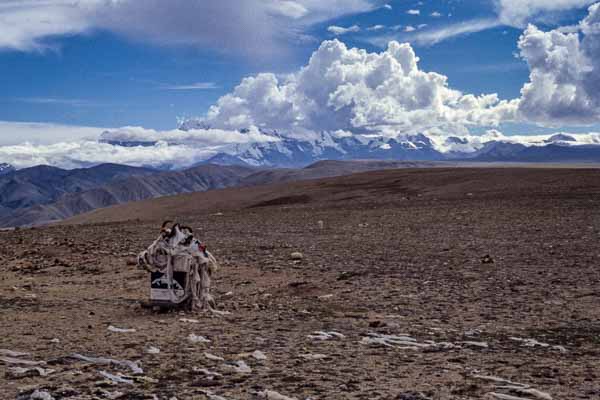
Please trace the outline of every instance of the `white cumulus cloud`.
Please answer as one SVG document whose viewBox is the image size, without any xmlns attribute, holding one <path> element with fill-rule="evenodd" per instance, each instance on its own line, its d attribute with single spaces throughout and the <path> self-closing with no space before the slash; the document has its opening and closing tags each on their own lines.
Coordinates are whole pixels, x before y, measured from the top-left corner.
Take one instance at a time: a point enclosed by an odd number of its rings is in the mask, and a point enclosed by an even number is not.
<svg viewBox="0 0 600 400">
<path fill-rule="evenodd" d="M 592 124 L 600 122 L 600 49 L 600 3 L 590 7 L 589 14 L 580 24 L 581 33 L 565 33 L 559 29 L 544 32 L 531 24 L 525 31 L 518 42 L 521 57 L 528 63 L 530 70 L 530 80 L 523 88 L 519 111 L 524 119 L 543 125 L 580 124 Z"/>
<path fill-rule="evenodd" d="M 246 78 L 230 93 L 220 98 L 201 121 L 204 125 L 221 129 L 234 130 L 254 126 L 277 130 L 286 133 L 332 131 L 340 130 L 357 132 L 386 132 L 390 134 L 415 133 L 435 127 L 462 127 L 472 125 L 495 125 L 502 121 L 514 119 L 517 103 L 502 101 L 495 94 L 476 96 L 449 88 L 445 76 L 419 69 L 418 60 L 411 46 L 392 41 L 382 53 L 370 53 L 362 49 L 348 47 L 338 40 L 324 41 L 310 58 L 308 64 L 295 73 L 282 78 L 270 73 L 265 73 Z"/>
</svg>

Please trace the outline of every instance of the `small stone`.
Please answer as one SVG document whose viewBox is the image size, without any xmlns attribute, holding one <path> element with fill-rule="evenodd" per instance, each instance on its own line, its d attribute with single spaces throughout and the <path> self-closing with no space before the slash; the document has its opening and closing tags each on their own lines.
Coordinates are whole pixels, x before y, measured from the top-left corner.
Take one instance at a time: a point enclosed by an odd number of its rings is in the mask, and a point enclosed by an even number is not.
<svg viewBox="0 0 600 400">
<path fill-rule="evenodd" d="M 303 258 L 303 254 L 299 252 L 293 252 L 292 254 L 291 252 L 290 258 L 293 260 L 302 260 Z"/>
<path fill-rule="evenodd" d="M 252 357 L 253 357 L 257 360 L 266 360 L 267 358 L 267 356 L 262 352 L 258 350 L 256 350 L 252 353 Z"/>
<path fill-rule="evenodd" d="M 484 255 L 486 256 L 482 257 L 481 262 L 484 264 L 492 264 L 494 263 L 494 259 L 489 255 Z"/>
</svg>

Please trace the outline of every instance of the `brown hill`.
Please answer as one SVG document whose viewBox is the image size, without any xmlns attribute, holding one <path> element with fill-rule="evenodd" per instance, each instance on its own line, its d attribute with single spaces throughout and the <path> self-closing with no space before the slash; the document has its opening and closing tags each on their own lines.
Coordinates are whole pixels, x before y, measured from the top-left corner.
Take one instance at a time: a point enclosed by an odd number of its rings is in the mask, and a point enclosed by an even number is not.
<svg viewBox="0 0 600 400">
<path fill-rule="evenodd" d="M 537 198 L 567 191 L 573 196 L 590 191 L 600 191 L 600 169 L 563 169 L 489 168 L 434 168 L 430 169 L 395 169 L 369 172 L 337 177 L 262 186 L 224 189 L 201 193 L 193 193 L 138 202 L 98 210 L 69 219 L 65 223 L 93 223 L 132 220 L 155 220 L 231 210 L 267 206 L 290 206 L 309 203 L 313 206 L 333 207 L 343 203 L 369 204 L 396 203 L 407 201 L 431 201 L 477 197 L 492 200 L 507 197 Z"/>
</svg>

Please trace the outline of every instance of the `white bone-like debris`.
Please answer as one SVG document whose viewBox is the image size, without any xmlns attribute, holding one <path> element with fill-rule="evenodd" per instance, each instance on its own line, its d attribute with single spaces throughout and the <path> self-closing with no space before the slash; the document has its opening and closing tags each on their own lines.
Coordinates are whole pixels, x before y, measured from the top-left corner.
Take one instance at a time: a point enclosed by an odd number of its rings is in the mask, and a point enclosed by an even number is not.
<svg viewBox="0 0 600 400">
<path fill-rule="evenodd" d="M 26 368 L 20 367 L 13 367 L 8 369 L 10 371 L 6 374 L 15 377 L 40 376 L 44 377 L 51 374 L 56 371 L 52 369 L 46 369 L 39 367 Z"/>
<path fill-rule="evenodd" d="M 511 385 L 506 386 L 497 386 L 496 388 L 515 392 L 520 394 L 529 395 L 541 400 L 551 400 L 553 399 L 551 395 L 547 393 L 530 387 L 517 386 Z"/>
<path fill-rule="evenodd" d="M 361 341 L 362 344 L 373 345 L 378 345 L 386 347 L 397 347 L 411 349 L 417 349 L 421 347 L 427 347 L 426 345 L 420 344 L 413 338 L 407 335 L 389 335 L 374 333 L 369 333 L 367 337 L 363 337 Z"/>
<path fill-rule="evenodd" d="M 474 375 L 473 377 L 482 380 L 484 380 L 495 383 L 495 389 L 504 391 L 513 392 L 523 395 L 533 396 L 537 399 L 544 400 L 553 400 L 552 395 L 534 388 L 527 384 L 513 382 L 509 380 L 495 376 L 485 375 Z M 523 398 L 501 393 L 491 392 L 486 395 L 489 398 L 504 400 L 524 399 Z M 528 397 L 526 400 L 531 400 Z"/>
<path fill-rule="evenodd" d="M 136 332 L 136 329 L 128 328 L 121 328 L 110 325 L 107 329 L 112 332 L 119 333 L 132 333 Z"/>
<path fill-rule="evenodd" d="M 312 340 L 318 340 L 323 341 L 337 339 L 344 339 L 345 335 L 335 331 L 315 331 L 312 335 L 308 335 L 307 337 Z"/>
<path fill-rule="evenodd" d="M 374 333 L 369 333 L 368 336 L 362 338 L 361 343 L 366 345 L 381 346 L 395 348 L 403 350 L 435 349 L 438 350 L 451 349 L 456 347 L 453 343 L 447 342 L 437 342 L 429 340 L 420 343 L 415 339 L 405 334 L 397 335 L 389 335 Z"/>
<path fill-rule="evenodd" d="M 531 400 L 531 399 L 520 397 L 499 393 L 493 392 L 488 392 L 484 397 L 485 400 Z"/>
<path fill-rule="evenodd" d="M 205 358 L 206 358 L 212 361 L 224 361 L 226 360 L 222 357 L 214 355 L 210 353 L 205 352 L 204 354 Z"/>
<path fill-rule="evenodd" d="M 298 400 L 295 398 L 286 396 L 274 391 L 270 390 L 265 390 L 257 393 L 257 396 L 262 399 L 271 400 Z"/>
<path fill-rule="evenodd" d="M 523 387 L 524 388 L 529 387 L 528 385 L 514 382 L 511 381 L 500 377 L 489 375 L 473 375 L 473 378 L 493 382 L 499 384 L 505 384 L 513 386 Z"/>
<path fill-rule="evenodd" d="M 251 355 L 253 355 L 251 356 L 257 360 L 261 360 L 260 361 L 268 359 L 267 358 L 267 357 L 263 352 L 259 350 L 255 350 Z"/>
<path fill-rule="evenodd" d="M 557 345 L 552 345 L 547 343 L 541 342 L 535 339 L 529 338 L 510 337 L 511 340 L 523 343 L 523 347 L 536 347 L 549 348 L 560 351 L 562 353 L 566 353 L 567 349 L 563 346 Z"/>
<path fill-rule="evenodd" d="M 483 348 L 489 348 L 489 346 L 487 342 L 468 341 L 463 341 L 459 343 L 467 346 Z"/>
<path fill-rule="evenodd" d="M 228 400 L 228 399 L 219 395 L 217 395 L 212 392 L 208 390 L 200 390 L 200 392 L 204 394 L 209 400 Z"/>
<path fill-rule="evenodd" d="M 209 400 L 229 400 L 219 395 L 211 394 L 206 394 Z"/>
<path fill-rule="evenodd" d="M 18 358 L 12 357 L 0 357 L 0 361 L 1 361 L 6 364 L 17 365 L 26 365 L 30 366 L 45 365 L 45 361 L 36 361 L 26 360 Z"/>
<path fill-rule="evenodd" d="M 187 323 L 191 323 L 196 324 L 200 322 L 200 321 L 196 319 L 182 318 L 178 320 L 181 322 Z"/>
<path fill-rule="evenodd" d="M 116 400 L 124 396 L 126 394 L 125 393 L 117 391 L 111 392 L 106 390 L 100 389 L 99 388 L 99 393 L 103 395 L 102 396 L 110 400 Z"/>
<path fill-rule="evenodd" d="M 217 372 L 211 371 L 205 368 L 193 367 L 193 371 L 201 373 L 206 376 L 210 379 L 212 379 L 215 377 L 220 377 L 223 375 Z"/>
<path fill-rule="evenodd" d="M 134 383 L 132 380 L 118 375 L 115 375 L 105 371 L 99 371 L 100 376 L 101 375 L 105 378 L 114 383 L 120 384 L 124 384 L 133 385 Z"/>
<path fill-rule="evenodd" d="M 329 358 L 329 356 L 322 354 L 316 354 L 309 353 L 305 354 L 301 354 L 298 356 L 307 360 L 320 360 L 324 359 Z"/>
<path fill-rule="evenodd" d="M 132 361 L 126 360 L 118 360 L 106 358 L 98 357 L 90 357 L 79 354 L 72 354 L 71 357 L 82 361 L 94 364 L 103 365 L 114 365 L 129 368 L 135 374 L 143 374 L 142 368 L 136 363 Z"/>
<path fill-rule="evenodd" d="M 232 313 L 228 311 L 222 310 L 212 309 L 210 310 L 212 314 L 219 316 L 231 315 Z"/>
<path fill-rule="evenodd" d="M 6 349 L 0 349 L 0 355 L 2 355 L 12 357 L 17 357 L 26 356 L 30 355 L 30 353 L 14 351 Z"/>
<path fill-rule="evenodd" d="M 188 337 L 188 340 L 193 343 L 209 343 L 212 342 L 208 339 L 202 336 L 191 333 Z"/>
<path fill-rule="evenodd" d="M 36 389 L 36 390 L 31 393 L 27 398 L 27 400 L 55 400 L 55 398 L 48 392 L 49 391 Z M 18 397 L 21 398 L 21 396 Z"/>
<path fill-rule="evenodd" d="M 252 369 L 242 360 L 238 360 L 230 364 L 225 364 L 226 367 L 234 370 L 235 372 L 240 373 L 247 374 L 252 373 Z"/>
<path fill-rule="evenodd" d="M 146 347 L 146 353 L 151 354 L 159 354 L 161 350 L 160 349 L 160 348 L 150 345 Z"/>
</svg>

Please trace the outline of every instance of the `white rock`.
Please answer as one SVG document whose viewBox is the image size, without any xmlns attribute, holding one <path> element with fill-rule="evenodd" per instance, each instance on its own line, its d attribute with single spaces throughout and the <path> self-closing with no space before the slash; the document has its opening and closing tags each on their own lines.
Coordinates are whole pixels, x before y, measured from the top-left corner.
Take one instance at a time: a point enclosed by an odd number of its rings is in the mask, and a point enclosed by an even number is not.
<svg viewBox="0 0 600 400">
<path fill-rule="evenodd" d="M 90 357 L 79 354 L 72 354 L 70 357 L 86 362 L 94 364 L 103 365 L 115 365 L 129 368 L 135 374 L 143 374 L 143 369 L 136 363 L 132 361 L 126 360 L 118 360 L 106 358 L 98 357 Z"/>
<path fill-rule="evenodd" d="M 131 333 L 136 332 L 136 329 L 128 328 L 120 328 L 110 325 L 107 329 L 112 332 L 119 333 Z"/>
<path fill-rule="evenodd" d="M 488 393 L 484 396 L 484 400 L 496 400 L 494 399 L 501 400 L 530 400 L 530 399 L 503 394 L 499 393 L 492 392 Z"/>
<path fill-rule="evenodd" d="M 158 347 L 152 346 L 148 346 L 146 349 L 146 353 L 151 354 L 158 354 L 160 353 L 160 349 Z"/>
<path fill-rule="evenodd" d="M 183 318 L 179 319 L 180 322 L 189 323 L 193 323 L 195 324 L 200 322 L 201 321 L 194 319 Z"/>
<path fill-rule="evenodd" d="M 5 355 L 11 357 L 17 357 L 26 356 L 30 355 L 30 353 L 14 351 L 6 349 L 0 349 L 0 353 L 1 355 Z"/>
<path fill-rule="evenodd" d="M 208 339 L 202 336 L 196 335 L 192 333 L 188 336 L 188 340 L 193 343 L 209 343 L 212 342 Z"/>
<path fill-rule="evenodd" d="M 460 342 L 460 343 L 465 345 L 468 346 L 484 348 L 488 348 L 489 346 L 487 342 L 468 341 L 462 341 L 464 342 Z"/>
<path fill-rule="evenodd" d="M 130 379 L 128 379 L 124 377 L 112 374 L 105 371 L 99 371 L 100 375 L 114 383 L 133 385 L 134 382 Z"/>
<path fill-rule="evenodd" d="M 303 254 L 299 252 L 293 252 L 292 254 L 291 252 L 290 258 L 293 260 L 302 260 L 303 258 Z"/>
<path fill-rule="evenodd" d="M 39 365 L 43 365 L 46 363 L 42 361 L 35 361 L 27 360 L 11 357 L 0 357 L 0 361 L 6 364 L 24 365 L 33 366 Z"/>
<path fill-rule="evenodd" d="M 260 398 L 268 400 L 297 400 L 296 398 L 285 396 L 277 392 L 269 390 L 265 390 L 265 391 L 260 392 L 256 395 Z"/>
<path fill-rule="evenodd" d="M 55 399 L 49 392 L 42 390 L 36 390 L 29 396 L 29 400 L 55 400 Z"/>
<path fill-rule="evenodd" d="M 312 335 L 308 335 L 307 337 L 312 340 L 318 340 L 323 341 L 336 339 L 344 339 L 345 337 L 346 336 L 338 332 L 332 331 L 315 331 Z"/>
<path fill-rule="evenodd" d="M 236 361 L 232 364 L 226 364 L 226 367 L 233 369 L 235 372 L 242 373 L 252 373 L 252 369 L 242 360 L 237 360 L 239 361 Z"/>
<path fill-rule="evenodd" d="M 207 359 L 214 361 L 224 361 L 226 360 L 222 357 L 214 355 L 210 353 L 205 352 L 204 355 Z"/>
<path fill-rule="evenodd" d="M 253 357 L 257 360 L 266 360 L 267 358 L 267 356 L 262 352 L 258 350 L 256 350 L 252 353 L 252 357 Z"/>
<path fill-rule="evenodd" d="M 309 353 L 305 354 L 302 354 L 298 356 L 300 357 L 309 360 L 320 360 L 328 358 L 328 356 L 323 354 L 314 354 Z"/>
<path fill-rule="evenodd" d="M 211 371 L 205 368 L 200 368 L 194 367 L 193 370 L 194 372 L 198 372 L 203 374 L 210 378 L 219 377 L 223 375 L 217 372 Z"/>
</svg>

